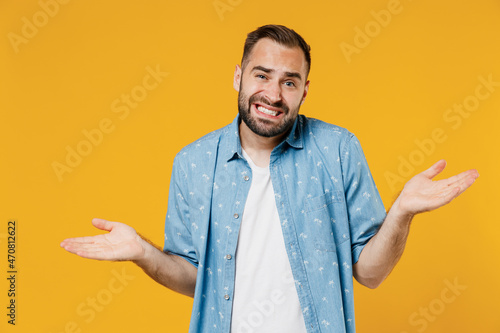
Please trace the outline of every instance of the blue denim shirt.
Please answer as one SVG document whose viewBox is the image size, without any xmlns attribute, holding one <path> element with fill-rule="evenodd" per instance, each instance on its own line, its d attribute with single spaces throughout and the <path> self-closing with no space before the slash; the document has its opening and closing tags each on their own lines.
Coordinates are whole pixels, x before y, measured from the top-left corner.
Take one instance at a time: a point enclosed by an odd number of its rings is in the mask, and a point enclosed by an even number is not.
<svg viewBox="0 0 500 333">
<path fill-rule="evenodd" d="M 352 265 L 356 263 L 364 246 L 376 232 L 387 215 L 357 138 L 346 129 L 314 119 L 299 115 L 286 139 L 272 150 L 269 166 L 286 249 L 305 322 L 308 332 L 355 332 Z M 179 255 L 198 268 L 194 299 L 189 332 L 230 332 L 235 275 L 235 255 L 240 224 L 252 177 L 251 168 L 243 156 L 239 136 L 239 116 L 230 125 L 209 134 L 182 149 L 174 159 L 165 229 L 164 251 Z"/>
</svg>

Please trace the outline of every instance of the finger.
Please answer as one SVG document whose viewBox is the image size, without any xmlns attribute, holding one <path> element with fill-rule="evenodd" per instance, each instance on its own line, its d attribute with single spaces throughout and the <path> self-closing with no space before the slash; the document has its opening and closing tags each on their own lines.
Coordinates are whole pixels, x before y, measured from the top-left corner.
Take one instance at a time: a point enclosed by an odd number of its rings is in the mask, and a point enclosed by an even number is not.
<svg viewBox="0 0 500 333">
<path fill-rule="evenodd" d="M 446 161 L 443 159 L 437 162 L 428 169 L 422 172 L 421 174 L 430 179 L 432 179 L 436 176 L 443 171 L 446 165 Z"/>
<path fill-rule="evenodd" d="M 77 244 L 74 243 L 70 244 L 64 245 L 64 249 L 69 252 L 85 258 L 102 260 L 106 260 L 113 259 L 109 252 L 109 247 L 104 246 L 95 244 Z"/>
<path fill-rule="evenodd" d="M 472 174 L 468 177 L 464 178 L 461 180 L 452 185 L 447 187 L 448 188 L 441 192 L 440 197 L 442 198 L 443 204 L 443 205 L 448 203 L 450 202 L 461 194 L 474 183 L 476 178 L 478 178 L 473 174 Z"/>
<path fill-rule="evenodd" d="M 92 221 L 92 224 L 97 228 L 102 230 L 111 231 L 111 230 L 113 227 L 113 222 L 103 219 L 98 218 L 94 218 Z"/>
<path fill-rule="evenodd" d="M 468 170 L 456 175 L 442 181 L 448 186 L 453 186 L 460 183 L 469 178 L 473 178 L 475 180 L 479 175 L 477 171 L 478 170 L 473 169 L 469 170 Z"/>
<path fill-rule="evenodd" d="M 441 194 L 442 200 L 442 205 L 448 204 L 450 202 L 455 198 L 461 193 L 461 189 L 458 187 L 450 187 L 449 189 Z"/>
<path fill-rule="evenodd" d="M 88 247 L 89 244 L 77 243 L 70 242 L 68 243 L 63 243 L 61 246 L 66 250 L 70 252 L 75 253 L 78 251 L 85 249 L 89 249 L 89 245 Z M 90 244 L 91 247 L 93 245 L 91 244 Z"/>
<path fill-rule="evenodd" d="M 457 196 L 464 192 L 467 189 L 474 183 L 478 176 L 477 172 L 476 174 L 471 174 L 461 180 L 452 186 L 458 186 L 460 190 L 457 195 Z"/>
<path fill-rule="evenodd" d="M 107 254 L 105 250 L 91 249 L 68 249 L 67 251 L 71 253 L 75 254 L 83 258 L 89 259 L 102 260 L 113 260 L 113 258 L 108 254 Z"/>
<path fill-rule="evenodd" d="M 74 253 L 75 250 L 89 244 L 89 243 L 80 242 L 76 242 L 71 240 L 64 240 L 64 241 L 60 243 L 60 246 L 66 250 L 70 252 Z M 90 244 L 92 244 L 91 242 Z"/>
<path fill-rule="evenodd" d="M 102 235 L 98 235 L 96 236 L 90 236 L 80 237 L 70 238 L 66 239 L 61 242 L 61 247 L 63 243 L 64 244 L 77 244 L 75 243 L 84 244 L 88 244 L 86 243 L 92 244 L 96 242 L 99 242 L 102 237 Z"/>
<path fill-rule="evenodd" d="M 116 260 L 114 259 L 108 255 L 107 255 L 105 251 L 95 252 L 94 250 L 93 252 L 87 251 L 78 251 L 80 252 L 76 252 L 75 254 L 83 258 L 89 259 L 100 260 L 107 260 L 109 261 Z"/>
<path fill-rule="evenodd" d="M 469 172 L 464 175 L 454 181 L 455 182 L 449 183 L 445 183 L 447 188 L 453 188 L 458 187 L 460 192 L 456 195 L 458 195 L 462 193 L 474 183 L 478 176 L 478 172 Z"/>
</svg>

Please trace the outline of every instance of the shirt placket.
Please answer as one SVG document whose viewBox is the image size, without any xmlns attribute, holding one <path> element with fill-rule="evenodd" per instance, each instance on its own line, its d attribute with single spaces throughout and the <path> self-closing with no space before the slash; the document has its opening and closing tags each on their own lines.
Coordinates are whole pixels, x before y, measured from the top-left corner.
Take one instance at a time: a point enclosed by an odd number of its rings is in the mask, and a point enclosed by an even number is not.
<svg viewBox="0 0 500 333">
<path fill-rule="evenodd" d="M 235 256 L 240 226 L 242 219 L 245 203 L 250 189 L 252 176 L 251 170 L 246 161 L 241 158 L 233 162 L 237 164 L 237 169 L 236 194 L 234 202 L 231 207 L 231 211 L 226 213 L 230 222 L 227 227 L 228 236 L 224 254 L 224 263 L 223 300 L 224 315 L 227 320 L 223 320 L 223 332 L 229 332 L 230 330 L 235 279 Z"/>
<path fill-rule="evenodd" d="M 308 332 L 320 332 L 318 321 L 311 293 L 309 283 L 307 279 L 302 253 L 299 245 L 296 231 L 294 221 L 292 217 L 289 196 L 283 181 L 284 175 L 281 165 L 281 157 L 274 158 L 276 159 L 271 158 L 270 169 L 273 186 L 275 193 L 275 197 L 282 228 L 283 236 L 293 276 L 296 284 L 296 288 L 301 305 L 305 323 Z"/>
</svg>

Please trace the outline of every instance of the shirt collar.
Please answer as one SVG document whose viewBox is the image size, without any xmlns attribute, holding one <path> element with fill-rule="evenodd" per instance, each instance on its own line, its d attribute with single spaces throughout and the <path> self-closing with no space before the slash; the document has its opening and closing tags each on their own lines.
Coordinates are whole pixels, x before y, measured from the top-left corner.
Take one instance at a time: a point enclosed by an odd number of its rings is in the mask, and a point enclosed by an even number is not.
<svg viewBox="0 0 500 333">
<path fill-rule="evenodd" d="M 232 123 L 227 127 L 226 135 L 227 135 L 227 149 L 226 151 L 228 155 L 225 158 L 228 162 L 234 159 L 239 158 L 243 158 L 241 143 L 239 133 L 239 113 L 234 119 Z"/>
<path fill-rule="evenodd" d="M 226 131 L 227 139 L 227 161 L 230 161 L 236 158 L 243 158 L 242 150 L 239 132 L 239 128 L 240 118 L 239 113 L 234 119 L 232 123 L 228 126 Z M 303 149 L 303 128 L 304 116 L 298 115 L 294 122 L 291 130 L 285 140 L 277 146 L 281 146 L 285 143 L 294 148 L 299 149 Z"/>
<path fill-rule="evenodd" d="M 284 141 L 289 145 L 294 148 L 298 149 L 302 149 L 303 147 L 303 128 L 304 116 L 303 116 L 299 114 L 296 118 L 293 126 L 290 132 L 287 137 Z"/>
</svg>

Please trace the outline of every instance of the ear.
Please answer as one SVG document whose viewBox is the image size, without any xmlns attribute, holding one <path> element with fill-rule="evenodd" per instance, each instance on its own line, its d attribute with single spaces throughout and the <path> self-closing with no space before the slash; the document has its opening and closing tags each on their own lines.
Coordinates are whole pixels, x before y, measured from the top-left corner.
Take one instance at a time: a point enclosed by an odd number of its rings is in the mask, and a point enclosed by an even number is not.
<svg viewBox="0 0 500 333">
<path fill-rule="evenodd" d="M 308 80 L 305 85 L 304 90 L 303 96 L 301 101 L 301 105 L 303 104 L 308 93 L 308 89 L 309 87 L 310 81 Z"/>
<path fill-rule="evenodd" d="M 234 89 L 239 92 L 239 90 L 241 79 L 242 70 L 240 66 L 238 65 L 236 65 L 235 72 L 234 71 L 233 85 Z"/>
</svg>

